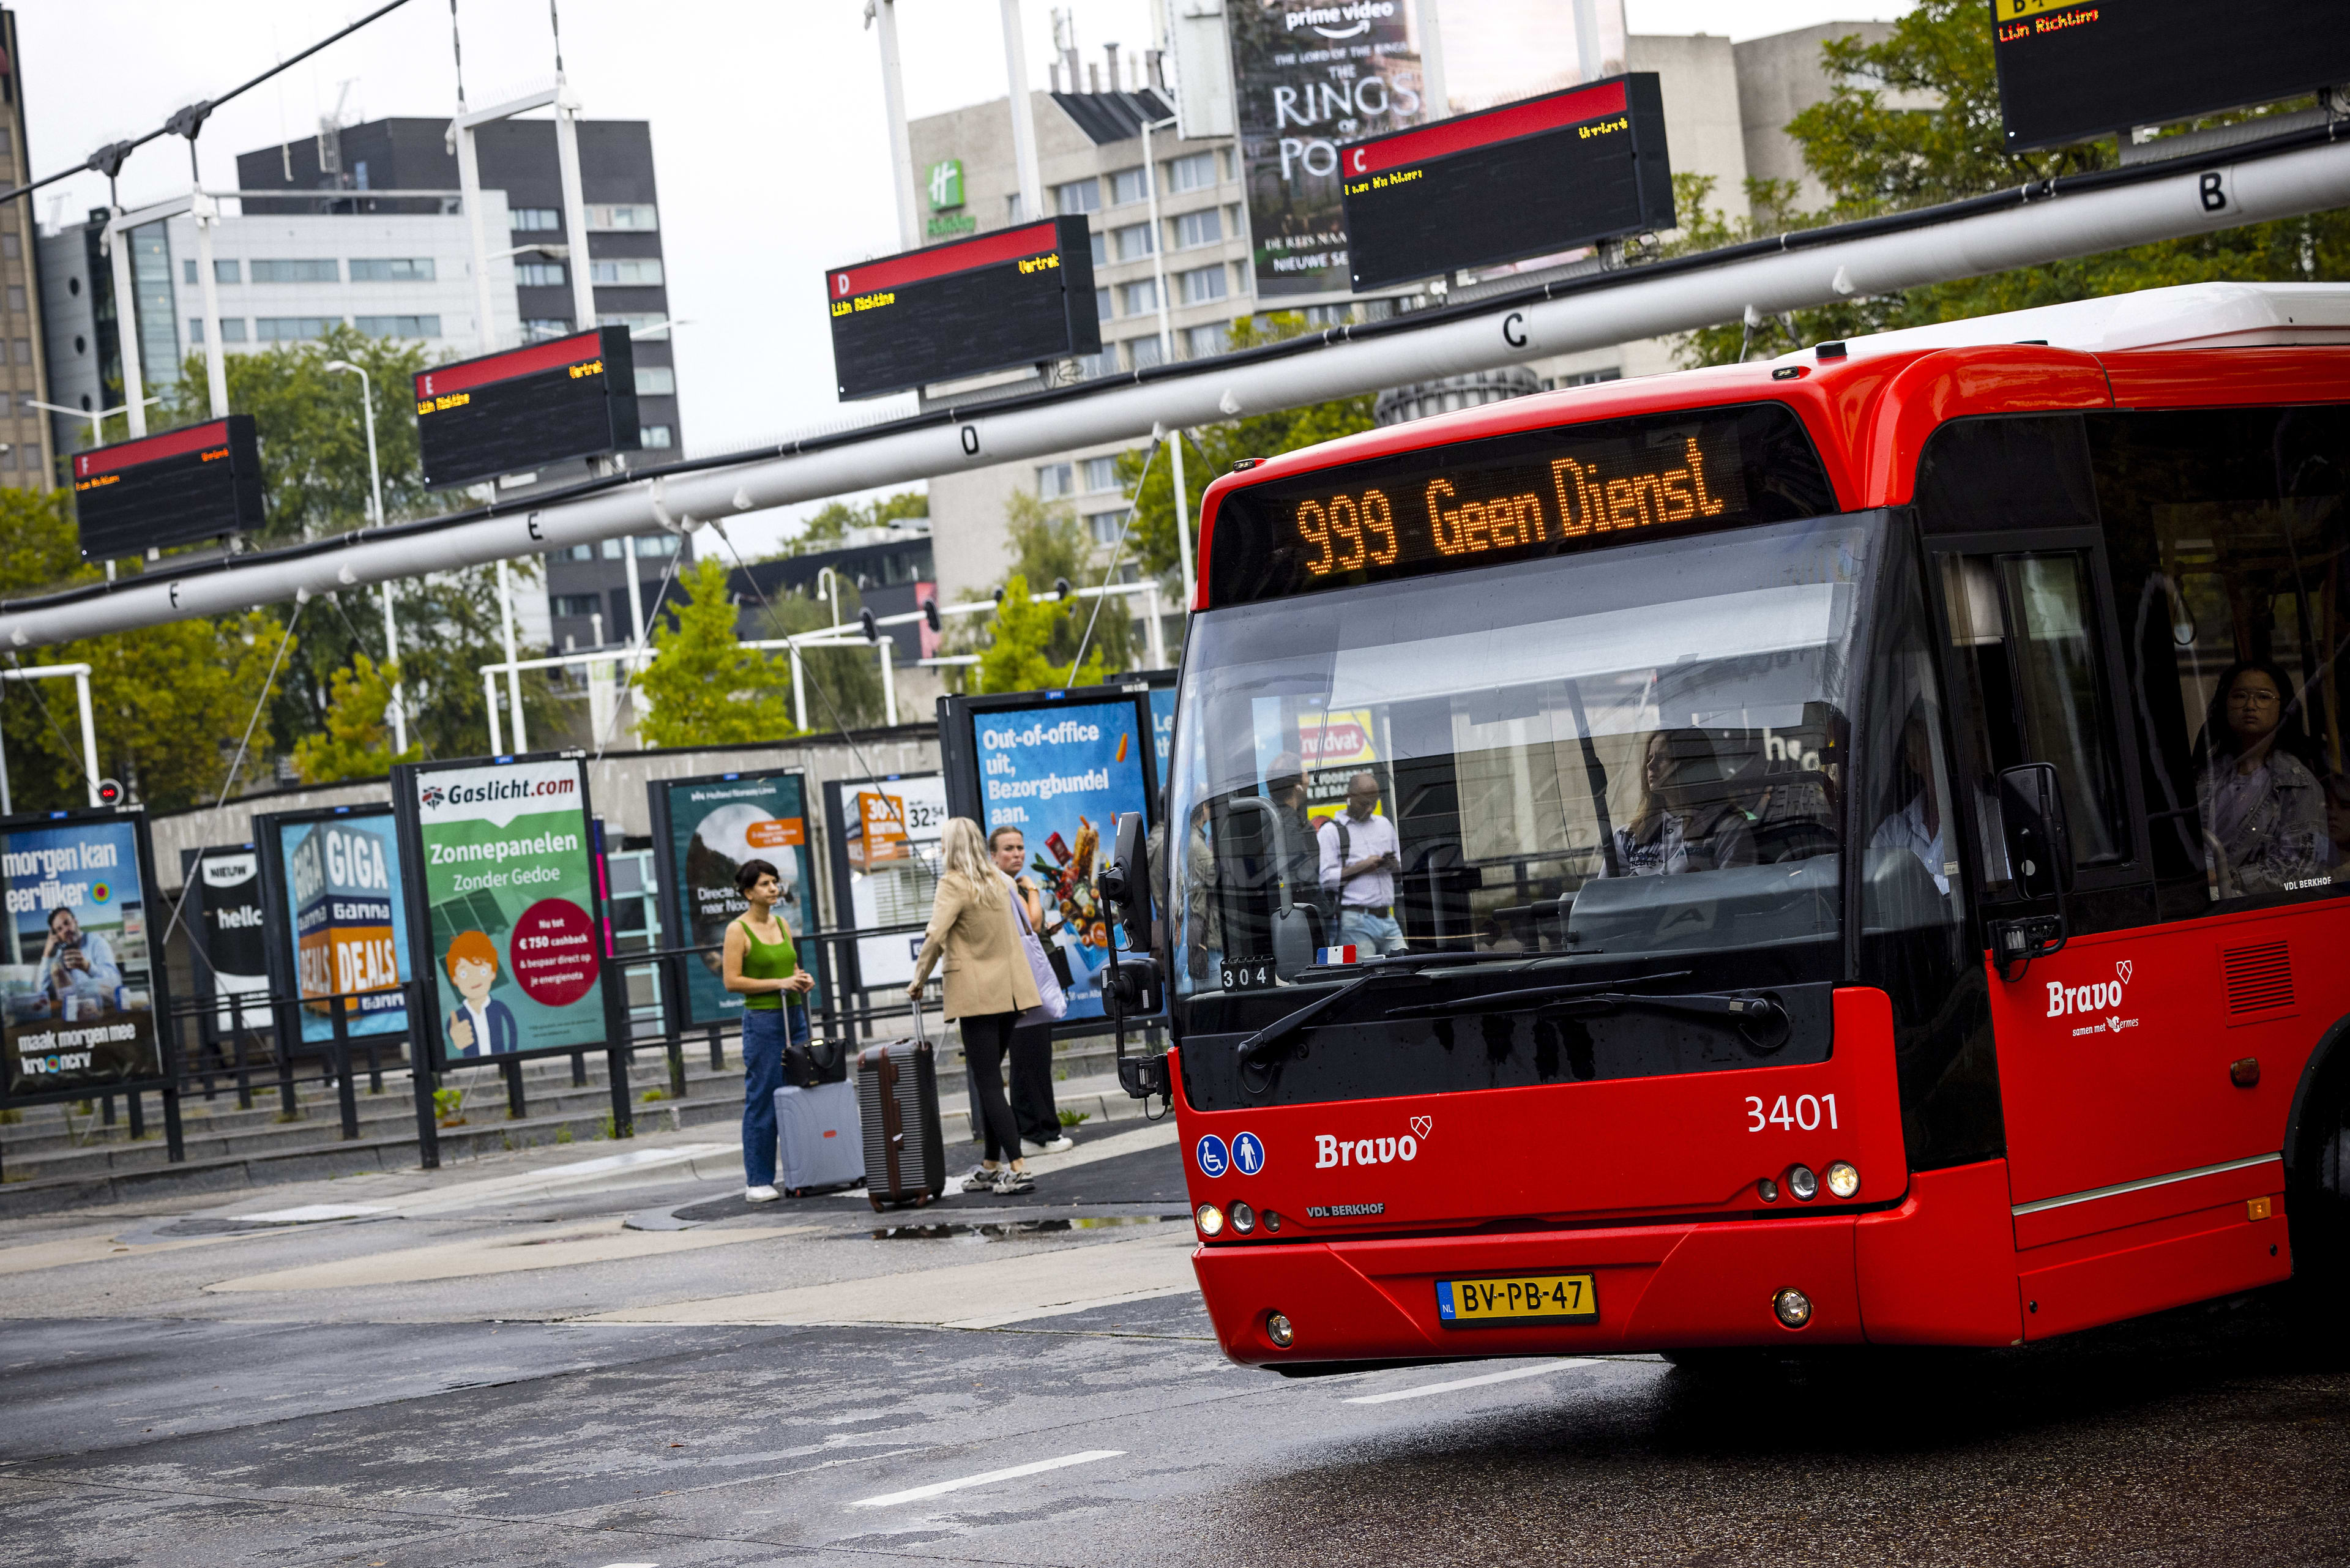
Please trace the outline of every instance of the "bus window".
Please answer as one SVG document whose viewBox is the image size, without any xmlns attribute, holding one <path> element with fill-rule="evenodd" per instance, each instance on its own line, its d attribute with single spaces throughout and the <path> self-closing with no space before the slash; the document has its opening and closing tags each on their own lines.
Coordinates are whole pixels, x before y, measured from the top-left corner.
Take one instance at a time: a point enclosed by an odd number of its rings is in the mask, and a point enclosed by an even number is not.
<svg viewBox="0 0 2350 1568">
<path fill-rule="evenodd" d="M 1989 556 L 1943 556 L 1941 565 L 1951 645 L 1960 657 L 1963 726 L 1971 737 L 1979 764 L 1973 783 L 1982 858 L 1989 881 L 2008 881 L 1994 779 L 2001 770 L 2027 761 L 2054 763 L 2060 778 L 2076 866 L 2113 865 L 2126 858 L 2126 807 L 2103 694 L 2087 562 L 2080 551 L 2054 551 Z"/>
<path fill-rule="evenodd" d="M 2345 473 L 2350 473 L 2350 410 L 2317 407 L 2093 415 L 2087 428 L 2124 643 L 2129 703 L 2141 744 L 2161 914 L 2175 919 L 2206 912 L 2215 902 L 2326 889 L 2350 877 L 2350 814 L 2338 681 L 2345 635 L 2342 595 L 2350 585 L 2350 519 L 2345 513 Z"/>
</svg>

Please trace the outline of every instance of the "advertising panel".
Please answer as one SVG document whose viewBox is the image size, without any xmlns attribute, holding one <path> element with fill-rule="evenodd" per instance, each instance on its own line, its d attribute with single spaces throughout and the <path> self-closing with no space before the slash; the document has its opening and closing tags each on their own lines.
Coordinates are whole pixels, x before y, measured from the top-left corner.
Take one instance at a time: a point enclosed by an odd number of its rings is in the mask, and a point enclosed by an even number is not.
<svg viewBox="0 0 2350 1568">
<path fill-rule="evenodd" d="M 426 1023 L 439 1064 L 601 1045 L 612 1035 L 598 937 L 601 907 L 597 890 L 585 764 L 576 757 L 402 766 L 394 774 L 393 793 L 415 885 L 407 899 L 411 949 L 421 948 L 434 1002 Z"/>
<path fill-rule="evenodd" d="M 226 999 L 241 994 L 254 999 L 243 1009 L 242 1023 L 245 1028 L 267 1028 L 271 1020 L 263 1001 L 269 990 L 261 858 L 254 846 L 182 850 L 183 921 L 197 939 L 198 961 L 192 967 L 197 996 L 224 1002 L 214 1015 L 214 1027 L 224 1032 L 239 1027 L 239 1017 Z"/>
<path fill-rule="evenodd" d="M 1248 196 L 1256 294 L 1270 302 L 1284 296 L 1344 296 L 1351 288 L 1338 144 L 1421 123 L 1420 59 L 1408 31 L 1405 0 L 1369 0 L 1336 6 L 1321 0 L 1250 0 L 1223 7 L 1230 33 L 1240 138 Z"/>
<path fill-rule="evenodd" d="M 1149 705 L 1121 695 L 1108 700 L 983 710 L 971 714 L 981 792 L 983 830 L 1013 825 L 1024 830 L 1031 875 L 1045 893 L 1046 939 L 1066 950 L 1076 983 L 1069 992 L 1069 1019 L 1103 1017 L 1099 975 L 1111 955 L 1110 916 L 1096 892 L 1095 878 L 1118 814 L 1150 812 L 1150 746 L 1142 721 Z"/>
<path fill-rule="evenodd" d="M 825 810 L 833 825 L 832 847 L 833 903 L 836 915 L 844 924 L 858 927 L 919 925 L 931 919 L 931 901 L 939 886 L 939 843 L 947 826 L 947 785 L 936 773 L 877 779 L 836 779 L 824 786 Z M 923 940 L 918 935 L 857 939 L 857 985 L 867 992 L 902 987 L 914 977 L 914 955 Z"/>
<path fill-rule="evenodd" d="M 806 821 L 805 777 L 798 772 L 762 774 L 732 774 L 707 778 L 652 781 L 648 789 L 672 946 L 723 944 L 727 926 L 749 908 L 734 881 L 740 866 L 752 858 L 765 859 L 776 867 L 784 893 L 775 911 L 796 940 L 816 927 L 818 917 L 813 852 Z M 745 999 L 723 986 L 721 953 L 714 950 L 685 961 L 688 1026 L 738 1019 Z M 809 972 L 820 974 L 817 952 L 802 945 L 799 961 Z M 807 1004 L 819 1005 L 819 996 L 812 992 Z"/>
<path fill-rule="evenodd" d="M 23 1098 L 158 1085 L 164 1076 L 157 1019 L 165 1005 L 151 954 L 144 822 L 135 815 L 60 813 L 0 822 L 0 892 L 5 893 L 5 950 L 0 956 L 0 1018 L 5 1018 L 5 1071 L 0 1097 Z"/>
<path fill-rule="evenodd" d="M 384 808 L 325 817 L 256 819 L 266 854 L 274 845 L 277 892 L 286 914 L 278 935 L 292 992 L 300 999 L 300 1034 L 306 1043 L 328 1041 L 333 1034 L 332 996 L 359 993 L 345 1016 L 348 1037 L 404 1033 L 409 1027 L 401 984 L 413 975 L 408 935 L 400 918 L 404 890 L 393 813 Z"/>
<path fill-rule="evenodd" d="M 1177 695 L 1176 686 L 1170 680 L 1153 685 L 1149 696 L 1157 783 L 1162 791 L 1168 783 L 1170 763 L 1172 749 Z"/>
</svg>

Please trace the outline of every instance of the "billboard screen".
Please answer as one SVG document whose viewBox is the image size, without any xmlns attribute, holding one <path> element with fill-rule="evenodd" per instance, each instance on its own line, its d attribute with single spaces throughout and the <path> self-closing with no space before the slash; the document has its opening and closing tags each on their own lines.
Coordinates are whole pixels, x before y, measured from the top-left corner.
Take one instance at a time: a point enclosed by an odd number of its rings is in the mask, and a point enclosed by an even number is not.
<svg viewBox="0 0 2350 1568">
<path fill-rule="evenodd" d="M 529 472 L 557 462 L 639 449 L 639 438 L 631 346 L 627 327 L 608 327 L 492 355 L 432 368 L 413 378 L 425 484 L 436 489 Z"/>
<path fill-rule="evenodd" d="M 330 815 L 266 815 L 256 818 L 255 830 L 272 866 L 270 893 L 279 915 L 273 932 L 284 990 L 298 999 L 299 1035 L 306 1044 L 328 1041 L 334 1035 L 331 997 L 358 995 L 345 1014 L 347 1037 L 400 1034 L 409 1029 L 402 983 L 414 975 L 402 917 L 404 885 L 393 813 L 386 806 Z"/>
<path fill-rule="evenodd" d="M 723 944 L 727 926 L 748 909 L 736 886 L 735 873 L 747 859 L 765 859 L 776 867 L 784 893 L 776 911 L 796 940 L 818 925 L 813 849 L 806 817 L 805 777 L 797 772 L 652 781 L 649 789 L 668 932 L 672 947 Z M 685 961 L 687 1027 L 739 1019 L 745 998 L 723 988 L 720 951 L 711 950 Z M 820 976 L 819 953 L 801 943 L 800 966 Z M 806 1004 L 819 1005 L 819 994 L 811 992 Z"/>
<path fill-rule="evenodd" d="M 2083 140 L 2248 105 L 2294 97 L 2350 80 L 2350 28 L 2339 8 L 2305 0 L 2237 0 L 2221 12 L 2192 0 L 1992 0 L 1997 67 L 2007 149 L 2013 151 Z"/>
<path fill-rule="evenodd" d="M 221 1001 L 213 1026 L 225 1032 L 240 1026 L 239 1011 L 229 1006 L 227 998 L 242 995 L 252 999 L 242 1011 L 241 1024 L 247 1029 L 267 1029 L 272 1022 L 265 1003 L 269 984 L 261 857 L 251 844 L 234 846 L 182 850 L 182 867 L 184 890 L 182 919 L 195 938 L 194 985 L 198 998 Z"/>
<path fill-rule="evenodd" d="M 164 1075 L 157 1018 L 166 1006 L 151 952 L 147 890 L 151 884 L 143 819 L 134 815 L 61 813 L 0 821 L 0 891 L 5 892 L 5 953 L 0 953 L 0 1017 L 5 1017 L 5 1065 L 0 1065 L 0 1097 L 16 1099 L 161 1085 Z"/>
<path fill-rule="evenodd" d="M 949 814 L 944 779 L 938 774 L 830 782 L 825 785 L 827 818 L 834 826 L 831 845 L 837 918 L 845 925 L 868 929 L 928 922 L 940 867 L 940 846 Z M 859 939 L 856 944 L 857 986 L 866 990 L 901 989 L 911 980 L 913 958 L 921 940 L 919 934 Z"/>
<path fill-rule="evenodd" d="M 1372 0 L 1344 7 L 1313 0 L 1255 0 L 1226 6 L 1256 292 L 1261 298 L 1346 294 L 1352 287 L 1338 144 L 1419 124 L 1423 117 L 1419 57 L 1408 32 L 1403 0 Z"/>
<path fill-rule="evenodd" d="M 142 556 L 151 547 L 192 544 L 261 527 L 264 521 L 263 485 L 255 420 L 245 413 L 73 454 L 72 473 L 81 554 L 85 560 L 109 560 Z"/>
<path fill-rule="evenodd" d="M 871 397 L 959 378 L 1097 352 L 1101 347 L 1089 239 L 1085 217 L 1070 215 L 833 269 L 825 279 L 838 395 L 844 399 Z"/>
<path fill-rule="evenodd" d="M 562 757 L 405 766 L 395 769 L 392 793 L 413 882 L 407 902 L 411 947 L 425 966 L 433 1004 L 422 1022 L 439 1065 L 604 1044 L 626 1034 L 613 1027 L 599 937 L 601 918 L 584 760 Z"/>
<path fill-rule="evenodd" d="M 1347 145 L 1340 150 L 1352 286 L 1365 289 L 1449 275 L 1456 270 L 1562 253 L 1602 240 L 1675 226 L 1659 78 L 1638 72 Z"/>
</svg>

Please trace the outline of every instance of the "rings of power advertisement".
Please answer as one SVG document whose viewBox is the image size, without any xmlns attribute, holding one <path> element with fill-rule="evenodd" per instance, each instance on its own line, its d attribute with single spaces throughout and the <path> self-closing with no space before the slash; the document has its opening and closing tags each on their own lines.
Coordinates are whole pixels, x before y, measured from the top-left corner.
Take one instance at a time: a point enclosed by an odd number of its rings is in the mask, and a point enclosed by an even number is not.
<svg viewBox="0 0 2350 1568">
<path fill-rule="evenodd" d="M 421 945 L 436 1059 L 443 1064 L 604 1045 L 609 1037 L 585 766 L 576 757 L 400 768 L 393 788 L 417 882 L 409 900 L 411 945 Z"/>
<path fill-rule="evenodd" d="M 1111 957 L 1111 916 L 1096 889 L 1096 877 L 1112 850 L 1117 817 L 1125 813 L 1149 814 L 1157 778 L 1148 703 L 1104 690 L 1098 701 L 1075 691 L 1067 701 L 1014 707 L 972 706 L 969 713 L 983 832 L 1012 826 L 1023 831 L 1025 854 L 1024 874 L 1036 884 L 1045 908 L 1045 938 L 1066 952 L 1075 983 L 1069 992 L 1068 1020 L 1104 1017 L 1100 974 Z"/>
<path fill-rule="evenodd" d="M 59 813 L 57 818 L 16 818 L 0 824 L 0 891 L 5 892 L 5 951 L 0 953 L 0 1011 L 5 1012 L 5 1061 L 3 1098 L 22 1099 L 159 1084 L 164 1075 L 157 1018 L 163 1005 L 153 963 L 145 848 L 140 817 Z"/>
</svg>

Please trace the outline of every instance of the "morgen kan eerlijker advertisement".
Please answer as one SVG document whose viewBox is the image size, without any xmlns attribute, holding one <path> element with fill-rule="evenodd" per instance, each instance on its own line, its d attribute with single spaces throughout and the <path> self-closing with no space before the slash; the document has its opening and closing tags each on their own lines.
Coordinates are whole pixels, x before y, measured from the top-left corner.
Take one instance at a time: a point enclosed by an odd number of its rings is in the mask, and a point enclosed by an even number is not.
<svg viewBox="0 0 2350 1568">
<path fill-rule="evenodd" d="M 1110 959 L 1110 916 L 1096 891 L 1095 877 L 1118 814 L 1149 812 L 1148 797 L 1154 786 L 1143 705 L 1130 699 L 977 711 L 972 716 L 985 831 L 1010 825 L 1023 829 L 1031 875 L 1045 895 L 1046 938 L 1067 950 L 1076 983 L 1069 995 L 1070 1019 L 1103 1016 L 1099 973 Z"/>
<path fill-rule="evenodd" d="M 334 1034 L 333 997 L 344 996 L 346 1037 L 400 1034 L 409 1029 L 402 983 L 413 975 L 407 933 L 400 919 L 404 891 L 394 814 L 387 807 L 322 813 L 269 815 L 256 818 L 255 833 L 270 863 L 270 891 L 283 911 L 275 938 L 281 988 L 297 997 L 301 1040 L 307 1043 L 328 1042 Z"/>
<path fill-rule="evenodd" d="M 394 774 L 394 797 L 416 884 L 408 900 L 411 949 L 422 947 L 433 1003 L 427 1022 L 442 1065 L 606 1044 L 612 1036 L 601 956 L 585 763 L 575 757 L 403 767 Z"/>
<path fill-rule="evenodd" d="M 775 867 L 784 894 L 775 910 L 800 946 L 800 966 L 820 975 L 817 955 L 804 940 L 817 923 L 814 864 L 806 822 L 805 778 L 799 772 L 740 774 L 652 782 L 648 788 L 669 928 L 681 944 L 712 949 L 685 961 L 689 1025 L 738 1020 L 745 999 L 723 988 L 720 951 L 727 926 L 748 910 L 735 880 L 738 868 L 749 859 L 764 859 Z"/>
<path fill-rule="evenodd" d="M 161 1084 L 164 1075 L 157 1020 L 163 1006 L 150 950 L 147 850 L 142 819 L 134 815 L 64 814 L 0 822 L 0 888 L 5 891 L 5 951 L 0 958 L 0 1015 L 5 1015 L 5 1098 L 19 1099 Z"/>
</svg>

